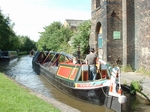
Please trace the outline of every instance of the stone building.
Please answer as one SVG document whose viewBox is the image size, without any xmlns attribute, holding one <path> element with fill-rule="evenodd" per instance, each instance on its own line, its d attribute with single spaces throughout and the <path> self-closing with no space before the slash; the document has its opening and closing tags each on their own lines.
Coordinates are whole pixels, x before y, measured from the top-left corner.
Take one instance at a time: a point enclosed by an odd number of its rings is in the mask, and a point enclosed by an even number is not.
<svg viewBox="0 0 150 112">
<path fill-rule="evenodd" d="M 139 68 L 143 67 L 150 70 L 150 17 L 150 0 L 91 0 L 91 17 L 92 25 L 90 39 L 90 47 L 94 47 L 98 52 L 98 56 L 104 60 L 112 64 L 120 63 L 121 64 L 125 66 L 130 65 L 135 69 L 139 69 Z"/>
<path fill-rule="evenodd" d="M 76 30 L 77 26 L 85 20 L 77 20 L 71 19 L 67 19 L 65 20 L 63 25 L 65 26 L 63 27 L 70 27 L 71 30 Z"/>
</svg>

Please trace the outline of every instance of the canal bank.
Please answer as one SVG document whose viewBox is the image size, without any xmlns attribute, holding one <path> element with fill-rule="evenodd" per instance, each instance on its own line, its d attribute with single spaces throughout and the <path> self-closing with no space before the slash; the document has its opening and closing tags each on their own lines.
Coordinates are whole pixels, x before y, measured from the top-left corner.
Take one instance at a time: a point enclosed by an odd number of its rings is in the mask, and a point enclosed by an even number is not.
<svg viewBox="0 0 150 112">
<path fill-rule="evenodd" d="M 50 98 L 43 95 L 30 89 L 22 84 L 13 79 L 6 75 L 5 75 L 7 78 L 16 84 L 23 88 L 28 90 L 30 93 L 31 94 L 32 94 L 45 101 L 57 108 L 62 112 L 80 112 L 80 111 L 72 107 L 58 101 L 53 98 Z M 2 75 L 1 73 L 0 75 Z"/>
<path fill-rule="evenodd" d="M 133 81 L 141 81 L 142 83 L 141 84 L 143 88 L 143 90 L 141 92 L 145 94 L 147 96 L 148 100 L 150 100 L 150 77 L 145 75 L 139 74 L 141 73 L 131 72 L 122 72 L 121 75 L 121 83 L 124 84 L 131 85 L 129 84 Z M 146 97 L 144 97 L 142 94 L 142 97 L 143 97 L 146 98 Z M 141 96 L 140 94 L 139 95 Z"/>
</svg>

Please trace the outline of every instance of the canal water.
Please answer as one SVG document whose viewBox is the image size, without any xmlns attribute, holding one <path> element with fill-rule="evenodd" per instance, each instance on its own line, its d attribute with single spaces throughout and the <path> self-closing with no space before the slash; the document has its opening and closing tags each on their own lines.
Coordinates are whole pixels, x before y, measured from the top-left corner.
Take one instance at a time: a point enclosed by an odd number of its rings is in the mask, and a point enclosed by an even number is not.
<svg viewBox="0 0 150 112">
<path fill-rule="evenodd" d="M 9 76 L 18 82 L 31 89 L 34 91 L 44 95 L 51 98 L 55 98 L 54 99 L 66 104 L 81 111 L 82 112 L 113 112 L 113 110 L 111 110 L 105 107 L 101 106 L 94 105 L 83 102 L 72 98 L 61 92 L 55 88 L 45 79 L 40 75 L 38 75 L 33 71 L 32 66 L 32 57 L 31 57 L 27 55 L 26 56 L 22 56 L 8 63 L 0 63 L 0 72 L 2 72 Z M 134 97 L 129 97 L 131 98 L 127 101 L 131 104 L 129 108 L 130 108 L 130 111 L 127 112 L 150 112 L 150 104 L 144 99 L 138 96 Z"/>
</svg>

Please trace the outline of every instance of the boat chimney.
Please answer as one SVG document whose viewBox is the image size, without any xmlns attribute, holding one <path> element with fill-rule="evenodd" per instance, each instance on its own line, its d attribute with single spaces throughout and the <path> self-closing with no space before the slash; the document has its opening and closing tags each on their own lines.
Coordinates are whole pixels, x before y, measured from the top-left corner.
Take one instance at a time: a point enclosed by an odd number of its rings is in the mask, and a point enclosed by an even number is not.
<svg viewBox="0 0 150 112">
<path fill-rule="evenodd" d="M 77 46 L 77 63 L 80 64 L 80 46 Z"/>
</svg>

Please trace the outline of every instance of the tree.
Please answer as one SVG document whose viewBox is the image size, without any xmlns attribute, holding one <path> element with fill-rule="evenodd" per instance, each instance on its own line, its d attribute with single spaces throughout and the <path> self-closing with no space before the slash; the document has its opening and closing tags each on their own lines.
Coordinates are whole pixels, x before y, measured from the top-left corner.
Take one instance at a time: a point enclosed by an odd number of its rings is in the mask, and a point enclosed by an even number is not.
<svg viewBox="0 0 150 112">
<path fill-rule="evenodd" d="M 60 51 L 65 51 L 66 53 L 75 54 L 76 54 L 77 50 L 77 47 L 80 46 L 81 50 L 81 56 L 84 57 L 85 57 L 85 55 L 89 53 L 89 40 L 91 29 L 91 21 L 89 20 L 87 20 L 83 22 L 77 27 L 77 31 L 74 31 L 74 34 L 71 29 L 63 27 L 61 23 L 59 22 L 53 22 L 51 25 L 44 27 L 45 32 L 40 32 L 41 35 L 39 40 L 37 44 L 37 46 L 38 50 L 42 51 L 43 50 L 48 50 Z"/>
<path fill-rule="evenodd" d="M 32 41 L 28 36 L 19 36 L 21 35 L 18 36 L 20 45 L 19 46 L 19 50 L 22 51 L 29 51 L 33 49 L 36 49 L 36 42 Z"/>
<path fill-rule="evenodd" d="M 72 36 L 72 32 L 71 29 L 63 27 L 63 25 L 59 22 L 53 22 L 51 25 L 44 27 L 45 32 L 44 30 L 44 32 L 40 32 L 41 35 L 39 40 L 38 43 L 37 47 L 39 51 L 40 50 L 41 51 L 42 50 L 46 50 L 50 51 L 48 50 L 61 51 L 59 50 L 63 51 L 67 51 L 67 49 L 61 46 L 64 46 L 64 44 L 66 45 L 68 44 L 69 46 L 68 41 L 69 41 L 71 36 Z"/>
<path fill-rule="evenodd" d="M 9 18 L 10 17 L 5 17 L 2 13 L 1 9 L 0 12 L 0 49 L 3 50 L 8 50 L 12 49 L 13 51 L 12 46 L 14 43 L 12 43 L 12 41 L 15 42 L 14 40 L 16 40 L 15 35 L 15 34 L 12 28 L 13 28 L 13 24 L 11 24 L 11 22 Z"/>
<path fill-rule="evenodd" d="M 81 56 L 84 57 L 85 57 L 85 55 L 89 53 L 89 40 L 91 29 L 91 21 L 89 20 L 87 20 L 79 24 L 78 28 L 77 26 L 77 32 L 76 30 L 71 38 L 70 42 L 72 49 L 74 52 L 74 54 L 77 50 L 77 47 L 80 46 Z"/>
<path fill-rule="evenodd" d="M 27 36 L 16 36 L 15 31 L 14 33 L 13 28 L 15 24 L 13 22 L 11 25 L 11 19 L 10 21 L 9 17 L 5 17 L 2 13 L 1 9 L 0 12 L 0 50 L 17 50 L 19 49 L 25 51 L 29 51 L 34 48 L 35 50 L 36 48 L 36 43 L 34 41 L 30 40 L 31 39 Z"/>
<path fill-rule="evenodd" d="M 16 36 L 14 36 L 14 37 L 10 39 L 10 46 L 12 50 L 18 50 L 20 45 L 19 40 L 20 39 Z M 10 49 L 10 48 L 9 47 L 9 49 Z"/>
</svg>

